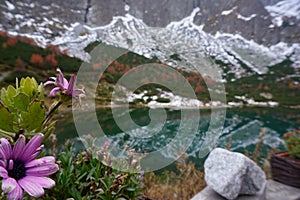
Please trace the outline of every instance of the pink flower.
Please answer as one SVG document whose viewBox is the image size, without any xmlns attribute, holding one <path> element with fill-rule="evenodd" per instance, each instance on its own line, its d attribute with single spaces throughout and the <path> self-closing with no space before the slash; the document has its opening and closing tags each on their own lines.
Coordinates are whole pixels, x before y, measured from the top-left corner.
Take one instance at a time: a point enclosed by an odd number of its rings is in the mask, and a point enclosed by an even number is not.
<svg viewBox="0 0 300 200">
<path fill-rule="evenodd" d="M 83 97 L 85 92 L 81 89 L 74 89 L 75 84 L 76 80 L 76 75 L 72 75 L 70 81 L 68 82 L 59 68 L 57 68 L 57 70 L 58 74 L 56 78 L 54 77 L 49 78 L 53 80 L 49 81 L 48 81 L 44 83 L 44 86 L 52 84 L 56 86 L 50 92 L 50 96 L 53 97 L 54 97 L 56 93 L 60 91 L 64 94 L 74 97 Z"/>
<path fill-rule="evenodd" d="M 105 143 L 104 141 L 104 146 L 105 148 L 109 148 L 110 144 L 107 140 Z"/>
<path fill-rule="evenodd" d="M 7 200 L 17 200 L 22 199 L 24 194 L 23 191 L 24 189 L 29 195 L 37 198 L 44 194 L 44 188 L 49 188 L 54 187 L 55 183 L 52 179 L 45 177 L 54 173 L 58 171 L 59 168 L 57 164 L 55 164 L 55 158 L 51 156 L 48 156 L 37 159 L 35 158 L 39 155 L 43 148 L 43 145 L 40 145 L 44 137 L 44 134 L 37 134 L 25 145 L 26 141 L 25 137 L 21 135 L 14 145 L 13 149 L 8 141 L 4 138 L 0 138 L 0 176 L 3 178 L 2 183 L 2 189 L 4 193 L 7 193 Z"/>
</svg>

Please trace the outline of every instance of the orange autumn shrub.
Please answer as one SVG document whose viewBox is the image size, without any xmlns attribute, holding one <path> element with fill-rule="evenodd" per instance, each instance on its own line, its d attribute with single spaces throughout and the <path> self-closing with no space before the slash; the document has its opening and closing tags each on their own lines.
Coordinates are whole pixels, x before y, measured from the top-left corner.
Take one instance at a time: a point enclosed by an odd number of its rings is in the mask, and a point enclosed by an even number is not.
<svg viewBox="0 0 300 200">
<path fill-rule="evenodd" d="M 55 56 L 54 54 L 51 54 L 47 55 L 45 59 L 46 63 L 50 64 L 51 66 L 56 67 L 58 66 L 58 62 L 56 61 Z"/>
<path fill-rule="evenodd" d="M 32 54 L 31 59 L 30 57 L 30 62 L 31 64 L 36 66 L 41 67 L 44 65 L 44 61 L 42 56 L 39 54 Z"/>
</svg>

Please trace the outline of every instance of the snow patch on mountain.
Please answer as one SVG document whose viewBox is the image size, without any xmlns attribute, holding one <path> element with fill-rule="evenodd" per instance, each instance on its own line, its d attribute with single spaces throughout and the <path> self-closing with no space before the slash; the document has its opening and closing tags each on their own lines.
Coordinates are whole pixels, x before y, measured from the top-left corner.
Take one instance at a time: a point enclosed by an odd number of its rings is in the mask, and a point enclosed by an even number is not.
<svg viewBox="0 0 300 200">
<path fill-rule="evenodd" d="M 284 17 L 294 17 L 298 19 L 300 19 L 300 0 L 283 0 L 274 5 L 270 5 L 265 7 L 266 9 L 270 14 L 273 18 L 272 22 L 277 26 L 281 26 L 282 25 L 284 21 Z"/>
<path fill-rule="evenodd" d="M 8 10 L 10 10 L 10 11 L 15 9 L 15 6 L 11 3 L 9 1 L 5 1 L 5 2 L 7 6 Z"/>
<path fill-rule="evenodd" d="M 232 13 L 237 7 L 236 6 L 232 8 L 233 9 L 223 11 L 222 10 L 221 15 L 228 15 Z"/>
<path fill-rule="evenodd" d="M 254 14 L 253 14 L 247 17 L 243 16 L 240 14 L 239 15 L 238 13 L 237 18 L 245 21 L 249 21 L 258 15 Z"/>
</svg>

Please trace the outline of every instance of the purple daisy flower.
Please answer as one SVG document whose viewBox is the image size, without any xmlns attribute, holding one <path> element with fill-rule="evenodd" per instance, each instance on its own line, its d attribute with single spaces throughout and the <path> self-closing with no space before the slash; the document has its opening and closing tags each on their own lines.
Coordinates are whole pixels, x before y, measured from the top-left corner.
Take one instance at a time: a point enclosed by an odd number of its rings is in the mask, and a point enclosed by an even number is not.
<svg viewBox="0 0 300 200">
<path fill-rule="evenodd" d="M 52 80 L 48 81 L 44 83 L 44 86 L 53 84 L 53 85 L 57 86 L 50 91 L 50 96 L 53 97 L 54 97 L 56 93 L 60 91 L 64 94 L 74 97 L 83 97 L 84 95 L 84 91 L 81 89 L 74 89 L 75 84 L 76 80 L 76 75 L 72 75 L 70 81 L 68 82 L 59 68 L 57 68 L 58 75 L 56 76 L 58 77 L 51 77 Z"/>
<path fill-rule="evenodd" d="M 44 188 L 50 188 L 54 186 L 55 182 L 51 179 L 44 176 L 50 175 L 58 171 L 59 169 L 58 165 L 55 162 L 55 158 L 52 156 L 48 156 L 36 159 L 37 156 L 39 155 L 43 148 L 43 145 L 40 145 L 44 137 L 42 133 L 36 135 L 25 145 L 26 141 L 25 137 L 21 135 L 12 148 L 9 142 L 4 138 L 0 138 L 0 176 L 3 178 L 2 183 L 2 188 L 3 192 L 8 194 L 7 199 L 10 200 L 17 200 L 22 199 L 24 194 L 23 191 L 24 189 L 29 195 L 37 198 L 44 194 Z"/>
</svg>

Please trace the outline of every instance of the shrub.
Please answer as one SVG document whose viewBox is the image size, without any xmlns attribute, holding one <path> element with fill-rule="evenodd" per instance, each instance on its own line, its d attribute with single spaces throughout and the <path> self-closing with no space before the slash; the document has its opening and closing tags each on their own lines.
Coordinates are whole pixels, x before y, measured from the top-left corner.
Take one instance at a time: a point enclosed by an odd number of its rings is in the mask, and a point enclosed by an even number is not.
<svg viewBox="0 0 300 200">
<path fill-rule="evenodd" d="M 24 71 L 25 69 L 25 64 L 23 60 L 19 57 L 18 57 L 15 62 L 14 69 L 14 70 L 19 71 Z"/>
<path fill-rule="evenodd" d="M 10 37 L 12 38 L 8 38 L 7 43 L 9 46 L 15 46 L 17 42 L 17 39 L 15 38 Z"/>
<path fill-rule="evenodd" d="M 81 152 L 76 155 L 75 149 L 72 143 L 68 142 L 67 141 L 66 148 L 58 155 L 57 160 L 59 159 L 60 171 L 53 177 L 57 185 L 52 190 L 48 192 L 44 199 L 63 199 L 74 198 L 75 200 L 88 199 L 101 199 L 105 200 L 122 199 L 137 199 L 143 196 L 142 191 L 143 190 L 142 183 L 142 178 L 141 174 L 136 173 L 122 172 L 109 167 L 105 165 L 98 159 L 93 156 L 93 152 L 97 151 L 93 148 L 88 148 L 84 151 Z M 105 146 L 100 150 L 96 152 L 108 153 L 105 149 L 109 147 Z"/>
<path fill-rule="evenodd" d="M 31 58 L 30 59 L 30 63 L 35 66 L 41 67 L 45 64 L 44 63 L 43 57 L 39 54 L 32 54 Z"/>
<path fill-rule="evenodd" d="M 46 63 L 54 67 L 57 67 L 58 66 L 58 62 L 56 61 L 55 56 L 54 54 L 50 54 L 48 55 L 47 55 L 45 59 Z"/>
<path fill-rule="evenodd" d="M 300 131 L 298 130 L 296 130 L 292 132 L 289 132 L 284 135 L 285 143 L 286 146 L 288 151 L 292 157 L 300 159 Z"/>
</svg>

